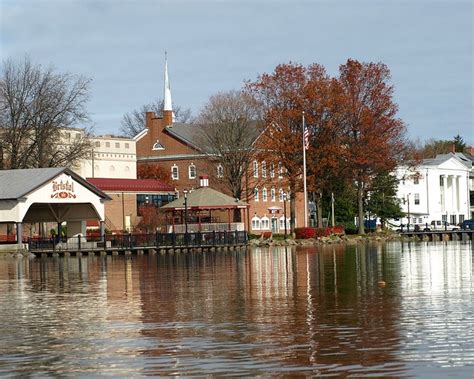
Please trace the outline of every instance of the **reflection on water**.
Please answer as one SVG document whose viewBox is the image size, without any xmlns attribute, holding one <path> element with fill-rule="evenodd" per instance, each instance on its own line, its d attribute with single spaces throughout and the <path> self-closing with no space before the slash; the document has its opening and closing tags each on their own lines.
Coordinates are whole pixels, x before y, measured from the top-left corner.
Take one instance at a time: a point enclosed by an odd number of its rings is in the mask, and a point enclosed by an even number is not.
<svg viewBox="0 0 474 379">
<path fill-rule="evenodd" d="M 116 257 L 53 258 L 26 260 L 0 259 L 0 375 L 111 375 L 120 376 L 229 374 L 236 375 L 276 374 L 405 376 L 410 375 L 469 375 L 474 359 L 473 249 L 470 243 L 451 242 L 447 243 L 396 243 L 345 247 L 256 249 L 246 252 Z"/>
</svg>

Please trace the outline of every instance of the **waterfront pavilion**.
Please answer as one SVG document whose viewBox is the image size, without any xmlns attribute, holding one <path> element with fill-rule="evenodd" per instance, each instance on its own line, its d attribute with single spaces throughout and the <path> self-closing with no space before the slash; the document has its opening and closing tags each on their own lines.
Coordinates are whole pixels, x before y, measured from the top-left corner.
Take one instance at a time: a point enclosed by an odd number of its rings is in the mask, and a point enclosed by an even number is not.
<svg viewBox="0 0 474 379">
<path fill-rule="evenodd" d="M 99 220 L 102 226 L 105 219 L 104 202 L 110 199 L 107 195 L 68 168 L 38 168 L 35 169 L 0 170 L 0 228 L 6 230 L 7 225 L 16 227 L 16 245 L 0 245 L 0 249 L 6 250 L 22 249 L 23 224 L 28 223 L 32 224 L 39 223 L 53 222 L 58 224 L 58 228 L 63 222 L 67 222 L 67 236 L 69 237 L 79 234 L 85 235 L 86 220 Z"/>
<path fill-rule="evenodd" d="M 201 179 L 201 187 L 197 189 L 184 194 L 184 196 L 161 207 L 162 210 L 166 212 L 166 220 L 168 232 L 182 233 L 187 232 L 224 231 L 245 231 L 244 222 L 235 222 L 234 217 L 234 212 L 241 212 L 240 217 L 241 221 L 245 219 L 245 211 L 248 207 L 247 203 L 220 192 L 207 186 L 207 179 Z"/>
</svg>

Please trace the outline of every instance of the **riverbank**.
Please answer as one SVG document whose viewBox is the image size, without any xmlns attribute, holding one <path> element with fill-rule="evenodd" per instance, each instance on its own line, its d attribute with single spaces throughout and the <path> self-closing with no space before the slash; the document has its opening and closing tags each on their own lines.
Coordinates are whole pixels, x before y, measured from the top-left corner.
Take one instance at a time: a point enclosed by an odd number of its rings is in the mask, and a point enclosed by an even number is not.
<svg viewBox="0 0 474 379">
<path fill-rule="evenodd" d="M 358 235 L 332 235 L 327 237 L 323 237 L 303 239 L 295 239 L 291 238 L 283 239 L 279 238 L 273 239 L 271 237 L 266 239 L 261 238 L 259 239 L 253 239 L 249 240 L 249 246 L 259 247 L 282 246 L 313 246 L 318 245 L 341 244 L 352 245 L 370 242 L 381 242 L 406 240 L 412 240 L 412 238 L 404 237 L 397 233 L 370 233 L 372 234 Z"/>
</svg>

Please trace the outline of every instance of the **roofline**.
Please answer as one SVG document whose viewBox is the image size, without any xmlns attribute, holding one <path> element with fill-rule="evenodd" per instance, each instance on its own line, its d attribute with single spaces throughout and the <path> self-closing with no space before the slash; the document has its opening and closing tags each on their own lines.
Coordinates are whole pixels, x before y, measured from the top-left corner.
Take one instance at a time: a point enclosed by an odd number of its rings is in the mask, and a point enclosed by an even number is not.
<svg viewBox="0 0 474 379">
<path fill-rule="evenodd" d="M 187 139 L 181 136 L 172 130 L 172 123 L 171 125 L 165 126 L 165 128 L 164 130 L 166 131 L 174 137 L 184 143 L 198 151 L 203 151 L 202 149 Z"/>
<path fill-rule="evenodd" d="M 233 206 L 188 206 L 187 208 L 188 212 L 190 210 L 199 210 L 220 209 L 246 209 L 250 206 L 248 205 L 237 205 Z M 166 209 L 164 205 L 163 207 L 159 208 L 165 211 L 183 210 L 186 210 L 185 206 L 181 207 L 167 207 Z"/>
<path fill-rule="evenodd" d="M 75 180 L 88 189 L 96 194 L 100 197 L 105 200 L 113 200 L 102 191 L 90 183 L 89 183 L 83 178 L 67 167 L 63 169 L 56 174 L 51 176 L 27 192 L 23 193 L 14 200 L 16 200 L 36 190 L 54 178 L 55 178 L 63 173 L 65 173 L 72 177 Z"/>
<path fill-rule="evenodd" d="M 164 161 L 168 160 L 187 159 L 208 159 L 210 155 L 206 154 L 177 154 L 175 155 L 159 156 L 137 157 L 137 162 L 142 161 Z"/>
<path fill-rule="evenodd" d="M 137 141 L 143 137 L 148 133 L 148 128 L 146 128 L 140 132 L 132 138 L 133 140 Z"/>
</svg>

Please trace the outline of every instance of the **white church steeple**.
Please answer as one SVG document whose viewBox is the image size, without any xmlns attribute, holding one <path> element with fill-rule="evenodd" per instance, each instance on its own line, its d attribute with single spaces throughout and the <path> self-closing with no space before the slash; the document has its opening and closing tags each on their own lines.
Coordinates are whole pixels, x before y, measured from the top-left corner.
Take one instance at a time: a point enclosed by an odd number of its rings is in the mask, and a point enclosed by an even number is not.
<svg viewBox="0 0 474 379">
<path fill-rule="evenodd" d="M 163 108 L 163 118 L 170 124 L 175 121 L 175 118 L 172 106 L 172 101 L 171 92 L 168 74 L 167 57 L 167 52 L 165 52 L 165 56 L 164 79 L 164 85 Z"/>
</svg>

